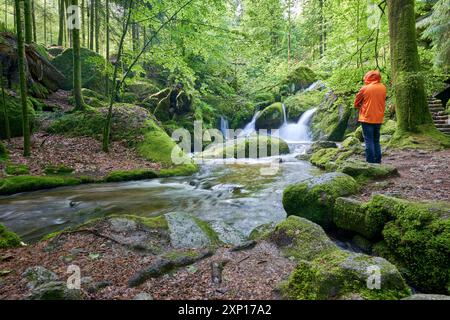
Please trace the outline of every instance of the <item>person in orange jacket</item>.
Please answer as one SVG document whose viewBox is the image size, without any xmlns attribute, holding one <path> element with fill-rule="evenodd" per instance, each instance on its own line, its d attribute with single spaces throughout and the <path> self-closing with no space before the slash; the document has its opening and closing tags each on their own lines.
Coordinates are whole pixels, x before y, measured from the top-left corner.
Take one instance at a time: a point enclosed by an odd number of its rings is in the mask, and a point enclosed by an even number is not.
<svg viewBox="0 0 450 320">
<path fill-rule="evenodd" d="M 354 105 L 359 111 L 359 122 L 361 123 L 366 147 L 366 160 L 370 163 L 381 163 L 382 157 L 380 141 L 380 134 L 381 126 L 384 121 L 384 116 L 386 108 L 386 103 L 387 89 L 381 82 L 381 73 L 378 71 L 369 71 L 364 78 L 365 85 L 361 88 L 356 97 Z"/>
</svg>

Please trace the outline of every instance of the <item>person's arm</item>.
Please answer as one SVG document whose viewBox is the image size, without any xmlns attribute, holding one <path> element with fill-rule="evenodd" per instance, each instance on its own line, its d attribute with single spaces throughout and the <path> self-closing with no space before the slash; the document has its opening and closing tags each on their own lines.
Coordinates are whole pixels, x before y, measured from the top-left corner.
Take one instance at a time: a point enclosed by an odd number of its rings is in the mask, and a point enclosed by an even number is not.
<svg viewBox="0 0 450 320">
<path fill-rule="evenodd" d="M 364 101 L 364 97 L 365 87 L 363 87 L 358 93 L 356 96 L 355 102 L 354 103 L 354 107 L 358 109 L 361 108 L 362 105 Z"/>
</svg>

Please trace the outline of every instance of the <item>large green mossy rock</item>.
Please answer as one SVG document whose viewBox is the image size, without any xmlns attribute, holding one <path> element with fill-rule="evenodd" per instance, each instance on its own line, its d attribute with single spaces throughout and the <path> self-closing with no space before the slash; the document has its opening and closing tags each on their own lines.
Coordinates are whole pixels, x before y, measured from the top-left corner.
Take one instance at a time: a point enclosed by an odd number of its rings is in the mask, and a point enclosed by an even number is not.
<svg viewBox="0 0 450 320">
<path fill-rule="evenodd" d="M 339 173 L 328 173 L 318 177 L 312 178 L 298 184 L 290 186 L 284 190 L 283 199 L 283 206 L 288 215 L 296 215 L 305 218 L 321 225 L 326 228 L 331 227 L 333 222 L 333 210 L 336 198 L 350 195 L 356 193 L 359 188 L 358 183 L 351 177 L 345 174 Z"/>
<path fill-rule="evenodd" d="M 273 243 L 282 250 L 283 254 L 298 263 L 288 280 L 281 285 L 281 292 L 284 297 L 290 299 L 308 300 L 327 299 L 347 299 L 356 297 L 360 299 L 398 299 L 408 296 L 410 292 L 398 270 L 385 259 L 344 251 L 331 241 L 320 226 L 306 219 L 294 216 L 290 216 L 279 224 L 269 234 L 265 235 L 264 239 Z M 368 289 L 368 279 L 374 266 L 380 274 L 380 288 Z"/>
<path fill-rule="evenodd" d="M 8 155 L 8 151 L 7 150 L 3 143 L 0 140 L 0 161 L 7 159 Z"/>
<path fill-rule="evenodd" d="M 382 126 L 380 131 L 381 135 L 394 135 L 397 129 L 397 125 L 396 121 L 392 120 L 387 120 Z"/>
<path fill-rule="evenodd" d="M 268 130 L 280 128 L 284 121 L 284 117 L 283 108 L 281 103 L 275 103 L 264 109 L 258 117 L 256 121 L 256 130 L 264 129 Z"/>
<path fill-rule="evenodd" d="M 5 94 L 5 98 L 7 114 L 9 122 L 10 131 L 11 137 L 19 137 L 23 135 L 22 118 L 22 109 L 21 102 L 19 97 L 8 95 L 10 94 Z M 3 106 L 0 102 L 0 139 L 5 139 L 6 137 L 5 119 L 4 117 Z M 34 127 L 35 113 L 31 100 L 28 100 L 28 114 L 30 126 L 31 130 Z"/>
<path fill-rule="evenodd" d="M 309 68 L 304 66 L 300 66 L 289 73 L 286 79 L 281 84 L 288 86 L 291 92 L 296 92 L 302 89 L 306 89 L 318 79 L 317 75 Z"/>
<path fill-rule="evenodd" d="M 156 93 L 160 91 L 160 89 L 157 84 L 154 83 L 150 81 L 144 80 L 140 80 L 138 81 L 134 81 L 126 86 L 127 90 L 128 91 L 135 94 L 137 97 L 139 101 L 143 101 L 147 98 Z"/>
<path fill-rule="evenodd" d="M 335 203 L 333 215 L 333 220 L 336 226 L 341 229 L 358 233 L 367 239 L 376 240 L 381 238 L 383 228 L 389 217 L 386 213 L 380 210 L 375 210 L 369 205 L 357 200 L 349 198 L 338 198 Z"/>
<path fill-rule="evenodd" d="M 307 92 L 302 92 L 295 95 L 289 97 L 284 101 L 286 109 L 288 120 L 291 121 L 297 122 L 304 112 L 314 108 L 318 107 L 325 98 L 327 92 L 321 91 L 309 91 Z"/>
<path fill-rule="evenodd" d="M 336 250 L 329 253 L 325 253 L 311 261 L 300 261 L 296 268 L 282 288 L 282 294 L 288 298 L 302 300 L 356 299 L 373 300 L 396 300 L 409 296 L 411 292 L 396 267 L 383 258 L 367 256 L 363 254 L 353 253 L 341 250 Z M 375 272 L 379 274 L 380 283 L 378 287 L 370 278 Z"/>
<path fill-rule="evenodd" d="M 370 210 L 379 211 L 381 215 L 390 216 L 390 221 L 386 224 L 382 232 L 384 240 L 381 247 L 376 245 L 374 250 L 383 256 L 398 263 L 405 276 L 409 280 L 419 289 L 425 292 L 449 294 L 450 290 L 450 205 L 440 203 L 417 203 L 379 195 L 374 197 L 368 205 Z"/>
<path fill-rule="evenodd" d="M 210 159 L 215 159 L 234 158 L 238 159 L 243 158 L 256 158 L 279 155 L 287 154 L 290 152 L 288 144 L 283 140 L 273 137 L 260 135 L 258 136 L 253 136 L 245 138 L 240 138 L 220 144 L 214 144 L 208 147 L 204 152 L 199 155 L 199 158 Z"/>
<path fill-rule="evenodd" d="M 327 141 L 315 141 L 308 150 L 308 154 L 312 154 L 320 150 L 325 149 L 337 149 L 338 147 L 336 143 L 335 142 Z"/>
<path fill-rule="evenodd" d="M 362 181 L 367 180 L 371 180 L 385 178 L 398 175 L 398 169 L 391 165 L 379 164 L 371 164 L 361 161 L 352 160 L 354 161 L 343 161 L 342 163 L 338 164 L 337 171 L 347 174 L 357 179 Z"/>
<path fill-rule="evenodd" d="M 19 236 L 13 232 L 9 231 L 3 224 L 0 224 L 0 249 L 3 249 L 17 247 L 21 245 L 21 241 Z"/>
<path fill-rule="evenodd" d="M 339 98 L 333 94 L 328 94 L 327 97 L 320 106 L 316 112 L 312 121 L 311 128 L 312 134 L 314 139 L 317 140 L 341 141 L 343 140 L 348 129 L 350 119 L 354 111 L 352 100 L 345 98 Z"/>
<path fill-rule="evenodd" d="M 337 246 L 330 240 L 323 229 L 318 225 L 306 219 L 295 216 L 289 216 L 288 218 L 276 226 L 274 230 L 264 237 L 282 249 L 284 255 L 299 260 L 307 260 L 309 261 L 323 254 L 337 250 Z"/>
<path fill-rule="evenodd" d="M 112 65 L 105 60 L 100 54 L 82 47 L 80 51 L 81 59 L 82 87 L 90 89 L 100 93 L 106 92 L 106 75 L 112 73 Z M 58 69 L 66 78 L 65 82 L 61 84 L 64 90 L 69 90 L 73 89 L 73 51 L 70 47 L 51 61 L 52 65 Z"/>
</svg>

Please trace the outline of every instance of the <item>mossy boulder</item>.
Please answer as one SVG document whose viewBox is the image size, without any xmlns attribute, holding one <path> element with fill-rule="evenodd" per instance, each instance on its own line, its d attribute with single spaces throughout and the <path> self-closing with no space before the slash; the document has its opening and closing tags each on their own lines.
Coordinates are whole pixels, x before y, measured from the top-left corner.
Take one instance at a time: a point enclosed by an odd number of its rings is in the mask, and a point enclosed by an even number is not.
<svg viewBox="0 0 450 320">
<path fill-rule="evenodd" d="M 356 137 L 352 136 L 350 136 L 343 141 L 342 146 L 342 147 L 347 148 L 362 148 L 361 142 Z"/>
<path fill-rule="evenodd" d="M 134 81 L 126 86 L 127 90 L 128 91 L 135 94 L 138 100 L 142 101 L 154 94 L 160 91 L 159 86 L 154 83 L 150 81 L 146 80 L 141 80 L 137 81 Z"/>
<path fill-rule="evenodd" d="M 256 121 L 256 130 L 264 129 L 268 130 L 280 128 L 284 121 L 284 117 L 283 108 L 281 103 L 274 103 L 268 107 L 263 110 L 258 117 Z"/>
<path fill-rule="evenodd" d="M 20 98 L 9 94 L 5 94 L 5 98 L 7 114 L 9 122 L 10 131 L 11 137 L 19 137 L 23 135 L 22 118 L 22 108 Z M 32 103 L 30 99 L 28 99 L 28 114 L 31 131 L 34 127 L 35 115 L 35 111 Z M 5 139 L 6 137 L 5 119 L 3 109 L 0 113 L 0 139 Z M 0 107 L 3 108 L 3 106 Z"/>
<path fill-rule="evenodd" d="M 8 152 L 6 148 L 2 142 L 0 140 L 0 161 L 6 160 L 8 157 Z"/>
<path fill-rule="evenodd" d="M 22 192 L 34 191 L 43 189 L 47 189 L 64 186 L 70 186 L 77 185 L 83 183 L 82 179 L 72 177 L 56 176 L 45 176 L 41 177 L 37 176 L 15 176 L 13 177 L 8 177 L 0 180 L 0 195 L 9 195 Z"/>
<path fill-rule="evenodd" d="M 322 149 L 337 149 L 338 147 L 336 143 L 331 141 L 315 141 L 308 150 L 308 154 L 312 154 Z"/>
<path fill-rule="evenodd" d="M 165 215 L 166 220 L 169 228 L 171 245 L 177 249 L 196 249 L 216 246 L 221 243 L 217 234 L 211 227 L 209 224 L 191 215 L 183 213 L 170 213 Z"/>
<path fill-rule="evenodd" d="M 85 104 L 93 108 L 104 108 L 108 106 L 108 98 L 104 96 L 104 95 L 89 89 L 83 87 L 82 92 L 82 93 Z"/>
<path fill-rule="evenodd" d="M 396 300 L 409 296 L 411 292 L 396 267 L 383 258 L 367 256 L 363 254 L 353 253 L 341 250 L 335 250 L 331 252 L 323 254 L 311 261 L 300 261 L 296 268 L 282 288 L 283 295 L 288 298 L 302 300 L 315 300 L 348 299 L 354 297 L 366 300 Z M 369 288 L 369 284 L 374 284 L 369 277 L 376 272 L 379 272 L 380 280 L 379 287 L 373 286 Z"/>
<path fill-rule="evenodd" d="M 244 138 L 240 138 L 220 144 L 212 144 L 202 153 L 197 157 L 206 159 L 243 158 L 255 158 L 287 154 L 290 152 L 288 144 L 283 140 L 273 137 L 260 135 L 258 136 L 253 136 Z M 262 151 L 266 149 L 266 153 Z"/>
<path fill-rule="evenodd" d="M 306 89 L 318 79 L 317 75 L 309 68 L 304 66 L 300 66 L 290 72 L 286 78 L 281 84 L 288 86 L 289 90 L 294 93 L 302 89 Z"/>
<path fill-rule="evenodd" d="M 292 96 L 290 96 L 284 100 L 286 109 L 287 115 L 289 121 L 297 122 L 303 114 L 305 112 L 311 109 L 319 106 L 326 97 L 326 92 L 320 91 L 310 91 L 306 92 L 302 92 Z"/>
<path fill-rule="evenodd" d="M 362 161 L 352 160 L 347 161 L 343 161 L 338 164 L 337 171 L 342 172 L 349 175 L 362 182 L 369 180 L 385 178 L 398 175 L 398 169 L 391 165 L 377 164 L 370 164 Z"/>
<path fill-rule="evenodd" d="M 12 164 L 8 164 L 5 170 L 7 175 L 17 176 L 21 175 L 25 175 L 29 174 L 30 169 L 29 168 L 27 165 L 22 164 L 16 165 Z"/>
<path fill-rule="evenodd" d="M 305 218 L 321 225 L 326 228 L 332 227 L 333 221 L 333 209 L 337 198 L 350 195 L 356 193 L 359 188 L 358 183 L 351 177 L 345 174 L 339 173 L 328 173 L 318 177 L 312 178 L 298 184 L 290 186 L 284 190 L 283 197 L 283 206 L 288 215 L 296 215 Z"/>
<path fill-rule="evenodd" d="M 368 239 L 373 240 L 381 239 L 383 229 L 389 217 L 386 213 L 380 210 L 375 210 L 369 205 L 354 199 L 341 197 L 336 200 L 333 213 L 333 221 L 338 228 L 358 233 Z"/>
<path fill-rule="evenodd" d="M 100 54 L 82 47 L 80 51 L 81 59 L 82 87 L 90 89 L 100 93 L 106 92 L 106 77 L 112 73 L 112 65 L 105 60 Z M 69 48 L 56 57 L 51 61 L 52 65 L 56 68 L 66 77 L 66 81 L 61 84 L 64 90 L 69 90 L 73 89 L 73 83 L 72 79 L 73 73 L 73 49 Z"/>
<path fill-rule="evenodd" d="M 4 249 L 8 248 L 17 247 L 21 245 L 21 241 L 19 236 L 13 232 L 9 231 L 3 224 L 0 224 L 0 249 Z"/>
<path fill-rule="evenodd" d="M 381 135 L 389 135 L 393 136 L 395 133 L 397 129 L 397 125 L 396 121 L 392 120 L 387 120 L 382 126 L 380 131 Z"/>
<path fill-rule="evenodd" d="M 384 240 L 382 247 L 377 246 L 379 254 L 398 263 L 406 278 L 414 284 L 420 291 L 427 292 L 448 294 L 450 290 L 450 218 L 450 207 L 444 203 L 421 203 L 409 201 L 378 195 L 368 204 L 369 210 L 378 211 L 382 214 L 390 217 L 382 232 Z"/>
<path fill-rule="evenodd" d="M 296 216 L 289 216 L 288 218 L 276 226 L 274 230 L 267 234 L 264 238 L 275 244 L 282 249 L 284 255 L 293 258 L 297 261 L 306 260 L 310 261 L 323 254 L 337 250 L 337 246 L 330 240 L 323 229 L 318 225 L 306 219 Z"/>
</svg>

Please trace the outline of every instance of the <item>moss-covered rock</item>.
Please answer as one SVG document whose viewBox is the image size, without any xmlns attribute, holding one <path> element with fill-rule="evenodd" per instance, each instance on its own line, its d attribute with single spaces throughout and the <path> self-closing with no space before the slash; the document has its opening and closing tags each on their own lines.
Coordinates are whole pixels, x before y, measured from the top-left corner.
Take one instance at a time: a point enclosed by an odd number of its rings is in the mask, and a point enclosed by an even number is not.
<svg viewBox="0 0 450 320">
<path fill-rule="evenodd" d="M 356 193 L 359 187 L 356 181 L 351 177 L 345 174 L 339 173 L 328 173 L 318 177 L 309 179 L 304 182 L 286 188 L 283 195 L 283 205 L 288 215 L 296 215 L 305 218 L 321 225 L 326 228 L 331 227 L 333 222 L 333 210 L 336 198 L 350 195 Z"/>
<path fill-rule="evenodd" d="M 65 165 L 61 165 L 63 164 L 59 165 L 50 165 L 45 168 L 44 171 L 46 175 L 69 175 L 73 173 L 74 171 L 74 169 Z"/>
<path fill-rule="evenodd" d="M 397 129 L 397 125 L 396 121 L 392 120 L 387 120 L 382 126 L 380 131 L 381 135 L 394 135 Z"/>
<path fill-rule="evenodd" d="M 309 261 L 323 254 L 337 250 L 337 246 L 330 240 L 322 228 L 318 225 L 306 219 L 295 216 L 289 216 L 288 218 L 276 226 L 275 229 L 264 237 L 282 249 L 284 255 L 294 258 L 296 261 L 307 260 Z"/>
<path fill-rule="evenodd" d="M 0 161 L 6 160 L 8 157 L 8 152 L 6 148 L 2 142 L 0 140 Z"/>
<path fill-rule="evenodd" d="M 287 86 L 291 92 L 296 92 L 302 89 L 306 89 L 318 79 L 317 75 L 309 68 L 304 66 L 300 66 L 289 73 L 286 79 L 281 84 Z"/>
<path fill-rule="evenodd" d="M 139 170 L 118 171 L 114 171 L 109 174 L 104 180 L 107 182 L 117 182 L 132 181 L 143 180 L 152 179 L 158 177 L 157 173 L 156 173 L 152 170 L 141 170 L 137 169 Z"/>
<path fill-rule="evenodd" d="M 18 96 L 13 96 L 5 93 L 5 98 L 7 113 L 9 124 L 11 137 L 19 137 L 23 135 L 22 118 L 22 109 L 20 99 Z M 31 131 L 34 127 L 35 113 L 32 102 L 28 98 L 28 114 Z M 6 130 L 5 125 L 4 113 L 3 110 L 0 114 L 0 139 L 6 139 Z M 3 106 L 0 107 L 3 108 Z"/>
<path fill-rule="evenodd" d="M 80 52 L 81 58 L 82 87 L 90 89 L 100 93 L 106 92 L 106 76 L 112 73 L 112 65 L 109 63 L 107 64 L 104 58 L 99 54 L 95 53 L 95 52 L 85 48 L 81 48 Z M 52 65 L 58 69 L 66 78 L 65 82 L 61 84 L 65 90 L 69 90 L 73 89 L 73 83 L 72 79 L 73 73 L 73 49 L 67 49 L 51 61 Z"/>
<path fill-rule="evenodd" d="M 308 150 L 308 154 L 312 154 L 322 149 L 337 149 L 338 147 L 336 143 L 331 141 L 315 141 Z"/>
<path fill-rule="evenodd" d="M 85 104 L 93 108 L 104 108 L 108 106 L 108 98 L 107 98 L 102 94 L 96 92 L 92 90 L 85 88 L 82 89 L 82 93 L 84 100 Z"/>
<path fill-rule="evenodd" d="M 398 169 L 390 165 L 378 164 L 371 164 L 361 161 L 354 160 L 344 161 L 338 164 L 337 171 L 342 172 L 351 176 L 357 179 L 361 182 L 368 180 L 376 179 L 385 178 L 393 176 L 398 175 Z"/>
<path fill-rule="evenodd" d="M 21 245 L 21 241 L 19 236 L 13 232 L 10 231 L 6 229 L 6 227 L 2 224 L 0 224 L 0 249 L 4 249 L 8 248 L 17 247 Z"/>
<path fill-rule="evenodd" d="M 275 229 L 276 226 L 275 223 L 268 223 L 266 224 L 265 224 L 258 226 L 251 231 L 248 237 L 248 239 L 253 240 L 259 240 L 265 237 L 271 232 Z"/>
<path fill-rule="evenodd" d="M 83 183 L 83 180 L 78 178 L 57 176 L 46 176 L 42 177 L 34 176 L 15 176 L 13 177 L 9 177 L 4 179 L 0 179 L 0 195 L 8 195 L 23 192 L 33 191 L 58 187 L 63 186 L 70 186 L 77 185 Z"/>
<path fill-rule="evenodd" d="M 253 136 L 245 138 L 240 138 L 220 144 L 211 144 L 203 153 L 198 156 L 199 158 L 208 159 L 240 158 L 255 158 L 278 155 L 287 154 L 290 152 L 288 144 L 283 140 L 273 137 L 260 135 L 258 136 Z M 263 152 L 264 149 L 268 152 Z"/>
<path fill-rule="evenodd" d="M 336 200 L 333 213 L 333 220 L 336 226 L 341 229 L 355 232 L 363 236 L 368 239 L 375 240 L 381 238 L 381 234 L 388 217 L 386 213 L 380 210 L 374 210 L 368 205 L 360 201 L 349 198 L 345 198 L 341 197 Z"/>
<path fill-rule="evenodd" d="M 337 158 L 342 152 L 342 150 L 337 148 L 327 148 L 325 149 L 320 149 L 312 154 L 310 161 L 312 164 L 322 169 L 329 171 L 336 169 L 337 165 L 336 166 L 335 162 Z"/>
<path fill-rule="evenodd" d="M 149 80 L 140 80 L 138 81 L 134 81 L 126 86 L 127 90 L 135 94 L 139 101 L 143 101 L 147 98 L 156 93 L 160 91 L 158 85 L 153 82 Z"/>
<path fill-rule="evenodd" d="M 286 109 L 287 115 L 289 121 L 294 121 L 294 122 L 298 121 L 302 114 L 308 110 L 318 107 L 325 98 L 327 92 L 321 91 L 309 91 L 307 92 L 302 92 L 292 96 L 290 96 L 284 100 Z"/>
<path fill-rule="evenodd" d="M 282 293 L 287 297 L 292 299 L 305 300 L 347 299 L 348 296 L 358 296 L 359 299 L 374 300 L 394 300 L 403 298 L 409 296 L 411 292 L 396 267 L 384 259 L 340 250 L 335 250 L 329 253 L 325 253 L 311 261 L 300 261 L 296 268 L 282 288 Z M 373 287 L 370 290 L 368 285 L 372 283 L 369 277 L 379 270 L 380 280 L 380 284 L 379 288 Z"/>
<path fill-rule="evenodd" d="M 342 147 L 347 148 L 361 148 L 361 142 L 356 137 L 352 136 L 350 136 L 343 141 L 342 146 Z"/>
<path fill-rule="evenodd" d="M 390 221 L 385 226 L 383 230 L 384 246 L 376 251 L 382 255 L 398 263 L 406 278 L 410 281 L 419 289 L 425 292 L 432 292 L 448 294 L 450 282 L 450 221 L 449 217 L 450 211 L 448 204 L 434 203 L 417 203 L 378 195 L 373 198 L 369 205 L 369 210 L 378 211 L 390 217 Z"/>
<path fill-rule="evenodd" d="M 284 122 L 284 117 L 283 108 L 281 103 L 274 103 L 268 107 L 263 110 L 258 117 L 256 121 L 256 130 L 264 129 L 268 130 L 273 129 L 279 129 Z"/>
</svg>

